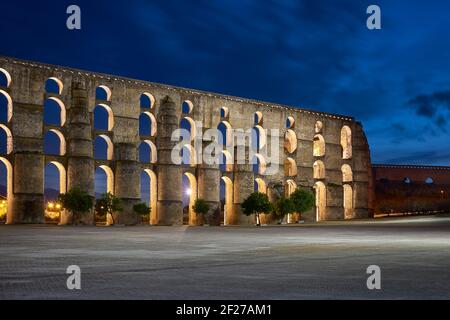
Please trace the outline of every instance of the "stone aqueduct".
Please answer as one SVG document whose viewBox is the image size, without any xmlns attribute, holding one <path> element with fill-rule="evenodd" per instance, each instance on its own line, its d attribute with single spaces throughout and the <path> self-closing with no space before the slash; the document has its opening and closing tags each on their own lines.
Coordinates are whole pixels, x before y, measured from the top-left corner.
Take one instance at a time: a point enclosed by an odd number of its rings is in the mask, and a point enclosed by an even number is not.
<svg viewBox="0 0 450 320">
<path fill-rule="evenodd" d="M 152 209 L 150 224 L 177 225 L 183 222 L 182 191 L 182 176 L 188 176 L 192 190 L 190 201 L 198 197 L 206 200 L 211 206 L 208 224 L 251 224 L 254 220 L 241 214 L 240 204 L 256 188 L 271 195 L 271 186 L 281 182 L 285 187 L 285 193 L 290 193 L 298 186 L 314 188 L 316 193 L 316 209 L 310 216 L 318 220 L 337 220 L 369 217 L 371 213 L 371 171 L 369 147 L 361 124 L 351 117 L 337 115 L 187 89 L 4 57 L 0 57 L 0 75 L 4 80 L 0 89 L 0 94 L 6 103 L 6 118 L 0 125 L 6 136 L 6 154 L 0 155 L 0 160 L 7 166 L 8 223 L 44 223 L 44 167 L 49 161 L 58 167 L 60 174 L 60 193 L 77 186 L 94 196 L 94 169 L 100 167 L 105 170 L 108 177 L 107 189 L 123 200 L 125 209 L 116 216 L 116 223 L 131 224 L 138 222 L 132 210 L 132 205 L 140 201 L 140 178 L 143 171 L 150 175 L 151 187 L 150 204 Z M 175 142 L 170 140 L 172 132 L 179 127 L 182 119 L 194 126 L 194 121 L 201 121 L 204 128 L 255 128 L 261 135 L 270 134 L 270 129 L 280 129 L 280 159 L 277 165 L 281 168 L 276 175 L 264 175 L 261 169 L 255 173 L 251 164 L 237 164 L 224 153 L 227 162 L 226 166 L 190 163 L 178 165 L 171 163 L 171 152 Z M 50 100 L 59 107 L 59 124 L 45 124 L 43 120 L 45 100 Z M 60 141 L 60 155 L 49 155 L 44 152 L 44 137 L 47 132 L 55 134 Z M 97 105 L 108 114 L 108 128 L 94 129 L 93 113 Z M 108 146 L 107 159 L 94 159 L 93 141 L 100 136 Z M 145 143 L 151 155 L 145 163 L 139 161 L 139 145 Z M 147 135 L 139 135 L 139 118 L 145 116 L 150 129 Z M 220 214 L 220 187 L 221 179 L 225 186 L 225 213 Z M 46 91 L 47 82 L 52 80 L 58 90 L 52 92 Z M 203 224 L 190 212 L 189 225 Z M 93 213 L 83 217 L 85 223 L 94 223 Z M 61 223 L 68 223 L 70 216 L 66 213 L 61 216 Z M 147 98 L 148 103 L 142 106 L 142 97 Z M 103 91 L 103 96 L 99 98 L 98 91 Z M 183 103 L 189 107 L 182 111 Z"/>
</svg>

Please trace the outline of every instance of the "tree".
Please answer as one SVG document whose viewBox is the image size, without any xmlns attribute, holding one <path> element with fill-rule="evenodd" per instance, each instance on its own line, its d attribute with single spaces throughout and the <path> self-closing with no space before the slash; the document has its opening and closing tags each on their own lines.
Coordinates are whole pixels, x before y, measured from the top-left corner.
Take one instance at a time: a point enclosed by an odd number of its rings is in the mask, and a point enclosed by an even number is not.
<svg viewBox="0 0 450 320">
<path fill-rule="evenodd" d="M 290 196 L 290 198 L 292 201 L 294 205 L 294 212 L 298 212 L 300 215 L 310 210 L 314 207 L 315 203 L 315 196 L 313 192 L 309 190 L 301 188 L 297 188 Z"/>
<path fill-rule="evenodd" d="M 248 216 L 255 214 L 256 221 L 256 225 L 259 226 L 260 224 L 259 214 L 261 213 L 268 214 L 272 212 L 273 208 L 266 194 L 258 192 L 254 192 L 247 197 L 241 205 L 244 214 Z"/>
<path fill-rule="evenodd" d="M 203 216 L 207 214 L 210 208 L 209 204 L 203 199 L 196 199 L 196 200 L 192 208 L 196 214 L 200 215 L 204 215 Z"/>
<path fill-rule="evenodd" d="M 133 210 L 135 213 L 143 218 L 144 218 L 150 215 L 151 209 L 146 203 L 141 202 L 134 205 L 133 206 Z"/>
<path fill-rule="evenodd" d="M 284 197 L 280 197 L 275 203 L 273 212 L 275 216 L 279 219 L 279 223 L 281 224 L 282 219 L 288 214 L 295 212 L 296 210 L 293 200 L 289 198 Z"/>
<path fill-rule="evenodd" d="M 109 214 L 112 220 L 112 224 L 114 224 L 115 223 L 113 215 L 114 212 L 121 211 L 123 210 L 122 200 L 109 192 L 102 194 L 101 198 L 99 198 L 96 202 L 96 211 L 98 209 L 101 211 L 97 211 L 100 215 L 102 213 L 105 214 Z"/>
<path fill-rule="evenodd" d="M 61 203 L 63 208 L 68 210 L 72 212 L 73 214 L 72 220 L 72 224 L 75 224 L 75 221 L 77 221 L 80 214 L 88 212 L 92 208 L 93 204 L 93 198 L 86 192 L 76 187 L 71 189 L 67 193 L 59 195 L 59 200 Z"/>
</svg>

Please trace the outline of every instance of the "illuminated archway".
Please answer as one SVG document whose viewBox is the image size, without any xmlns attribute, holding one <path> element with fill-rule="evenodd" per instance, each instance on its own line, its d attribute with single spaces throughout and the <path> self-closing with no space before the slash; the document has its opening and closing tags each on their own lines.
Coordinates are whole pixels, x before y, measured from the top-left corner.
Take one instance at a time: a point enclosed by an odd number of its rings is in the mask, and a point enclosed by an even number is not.
<svg viewBox="0 0 450 320">
<path fill-rule="evenodd" d="M 323 122 L 321 121 L 317 121 L 315 124 L 315 132 L 317 133 L 321 133 L 323 128 Z"/>
<path fill-rule="evenodd" d="M 297 139 L 296 134 L 292 129 L 288 129 L 285 134 L 284 141 L 284 146 L 285 150 L 289 153 L 294 153 L 297 148 Z"/>
<path fill-rule="evenodd" d="M 221 118 L 228 118 L 229 114 L 229 109 L 226 107 L 222 107 L 220 111 L 220 114 Z"/>
<path fill-rule="evenodd" d="M 152 141 L 148 140 L 145 140 L 140 143 L 139 148 L 139 161 L 143 163 L 156 163 L 157 161 L 157 150 L 155 145 Z"/>
<path fill-rule="evenodd" d="M 196 152 L 193 146 L 188 144 L 185 144 L 181 149 L 181 164 L 193 166 L 195 166 L 197 162 L 196 157 Z"/>
<path fill-rule="evenodd" d="M 60 222 L 62 210 L 61 206 L 58 202 L 58 196 L 61 194 L 66 193 L 66 170 L 62 164 L 55 161 L 53 161 L 46 164 L 44 168 L 44 192 L 45 214 L 45 218 L 46 222 Z"/>
<path fill-rule="evenodd" d="M 228 177 L 225 176 L 221 178 L 221 182 L 220 186 L 221 190 L 221 195 L 223 195 L 223 224 L 226 225 L 232 224 L 236 223 L 233 212 L 233 184 L 232 180 Z"/>
<path fill-rule="evenodd" d="M 12 202 L 13 194 L 13 190 L 12 186 L 13 182 L 13 172 L 11 163 L 5 158 L 1 157 L 0 158 L 0 162 L 3 164 L 4 168 L 4 176 L 2 173 L 3 178 L 5 181 L 6 191 L 6 195 L 5 193 L 6 199 L 4 200 L 0 200 L 0 206 L 4 206 L 4 210 L 6 210 L 6 215 L 5 220 L 6 218 L 6 224 L 12 224 L 13 222 Z M 2 201 L 6 201 L 6 203 L 4 202 Z"/>
<path fill-rule="evenodd" d="M 145 191 L 148 195 L 148 202 L 146 197 L 142 197 L 151 209 L 149 222 L 151 225 L 155 225 L 158 223 L 157 206 L 157 179 L 156 175 L 151 169 L 146 169 L 142 172 L 141 181 L 144 174 L 149 179 L 148 183 L 149 189 L 148 191 L 144 185 L 142 180 L 141 182 L 141 194 Z"/>
<path fill-rule="evenodd" d="M 96 100 L 99 101 L 105 101 L 110 102 L 111 100 L 112 92 L 110 88 L 104 85 L 101 85 L 96 88 Z"/>
<path fill-rule="evenodd" d="M 315 191 L 316 217 L 316 221 L 321 221 L 326 219 L 326 202 L 327 194 L 326 187 L 324 183 L 320 181 L 319 181 L 314 184 Z"/>
<path fill-rule="evenodd" d="M 341 166 L 342 176 L 342 180 L 344 183 L 347 182 L 351 182 L 353 181 L 353 177 L 352 170 L 350 166 L 351 165 L 345 164 Z"/>
<path fill-rule="evenodd" d="M 297 189 L 297 184 L 292 180 L 290 179 L 286 181 L 285 186 L 285 197 L 289 198 L 288 197 Z M 297 215 L 296 213 L 289 213 L 287 216 L 286 221 L 287 219 L 287 223 L 294 223 L 296 219 Z"/>
<path fill-rule="evenodd" d="M 231 172 L 233 169 L 233 159 L 231 153 L 227 150 L 222 150 L 219 156 L 220 156 L 219 163 L 220 170 L 223 172 Z"/>
<path fill-rule="evenodd" d="M 251 145 L 253 150 L 257 152 L 259 152 L 266 144 L 266 133 L 263 127 L 259 125 L 257 125 L 253 127 L 251 137 Z"/>
<path fill-rule="evenodd" d="M 352 186 L 348 184 L 344 184 L 343 187 L 343 195 L 344 215 L 345 219 L 350 219 L 354 218 L 354 214 L 353 195 L 353 191 Z"/>
<path fill-rule="evenodd" d="M 45 101 L 44 106 L 44 124 L 49 125 L 64 126 L 66 119 L 66 109 L 64 103 L 59 99 L 55 97 L 50 97 Z"/>
<path fill-rule="evenodd" d="M 254 125 L 262 125 L 263 121 L 263 116 L 261 112 L 259 111 L 258 111 L 254 113 Z"/>
<path fill-rule="evenodd" d="M 144 136 L 155 136 L 157 132 L 157 122 L 155 116 L 151 113 L 147 111 L 142 113 L 141 114 L 139 118 L 139 135 Z"/>
<path fill-rule="evenodd" d="M 0 124 L 0 129 L 3 133 L 4 134 L 0 134 L 1 139 L 0 142 L 0 153 L 5 154 L 10 154 L 13 150 L 13 141 L 12 134 L 9 128 L 3 124 Z"/>
<path fill-rule="evenodd" d="M 221 121 L 218 126 L 219 136 L 219 144 L 220 144 L 225 148 L 229 146 L 232 146 L 232 127 L 228 121 Z"/>
<path fill-rule="evenodd" d="M 9 123 L 11 120 L 13 113 L 13 105 L 11 97 L 6 91 L 0 89 L 0 121 L 4 123 Z"/>
<path fill-rule="evenodd" d="M 316 179 L 325 179 L 325 166 L 323 162 L 324 161 L 318 160 L 314 162 L 313 167 L 313 178 Z"/>
<path fill-rule="evenodd" d="M 113 158 L 113 144 L 110 138 L 106 135 L 101 135 L 97 136 L 94 141 L 94 158 L 98 160 L 112 160 Z"/>
<path fill-rule="evenodd" d="M 188 200 L 187 219 L 184 219 L 184 223 L 186 223 L 190 225 L 197 225 L 197 216 L 193 210 L 193 206 L 197 198 L 197 182 L 196 177 L 192 174 L 188 172 L 184 173 L 183 177 L 187 178 L 187 187 L 185 191 L 184 189 L 184 194 L 188 196 Z"/>
<path fill-rule="evenodd" d="M 193 110 L 194 107 L 192 102 L 189 100 L 184 100 L 182 104 L 182 113 L 185 114 L 190 114 Z"/>
<path fill-rule="evenodd" d="M 112 109 L 108 105 L 104 104 L 99 104 L 94 108 L 93 112 L 94 120 L 94 129 L 101 130 L 111 131 L 113 129 L 114 125 L 114 117 Z"/>
<path fill-rule="evenodd" d="M 9 88 L 11 84 L 12 80 L 10 74 L 5 69 L 1 68 L 0 69 L 0 86 L 7 88 Z"/>
<path fill-rule="evenodd" d="M 193 119 L 189 117 L 185 117 L 181 119 L 180 124 L 180 128 L 182 129 L 186 129 L 182 131 L 183 139 L 183 140 L 188 141 L 194 141 L 196 136 L 196 127 L 195 123 Z"/>
<path fill-rule="evenodd" d="M 289 157 L 284 161 L 284 172 L 285 176 L 292 177 L 297 175 L 297 168 L 295 160 Z"/>
<path fill-rule="evenodd" d="M 153 109 L 153 108 L 155 105 L 155 99 L 153 95 L 147 92 L 145 92 L 141 94 L 140 101 L 140 107 L 142 108 Z"/>
<path fill-rule="evenodd" d="M 44 136 L 44 153 L 50 155 L 57 155 L 62 156 L 66 154 L 66 141 L 64 136 L 59 130 L 53 129 L 49 129 Z"/>
<path fill-rule="evenodd" d="M 352 136 L 351 129 L 347 126 L 343 126 L 341 130 L 341 138 L 342 154 L 342 158 L 344 159 L 348 159 L 352 158 Z"/>
<path fill-rule="evenodd" d="M 46 93 L 61 95 L 63 90 L 63 85 L 62 81 L 55 77 L 51 77 L 47 79 L 45 83 L 45 89 Z"/>
<path fill-rule="evenodd" d="M 260 178 L 256 178 L 255 181 L 255 190 L 253 191 L 267 194 L 267 188 L 266 184 L 264 180 Z"/>
<path fill-rule="evenodd" d="M 313 143 L 313 156 L 317 157 L 321 157 L 325 155 L 325 141 L 322 135 L 318 134 L 314 136 Z"/>
<path fill-rule="evenodd" d="M 261 154 L 255 154 L 252 159 L 253 168 L 253 172 L 256 174 L 258 174 L 263 175 L 266 170 L 266 162 L 264 158 Z"/>
<path fill-rule="evenodd" d="M 293 129 L 295 126 L 295 120 L 292 116 L 288 116 L 286 120 L 286 128 L 289 129 Z"/>
</svg>

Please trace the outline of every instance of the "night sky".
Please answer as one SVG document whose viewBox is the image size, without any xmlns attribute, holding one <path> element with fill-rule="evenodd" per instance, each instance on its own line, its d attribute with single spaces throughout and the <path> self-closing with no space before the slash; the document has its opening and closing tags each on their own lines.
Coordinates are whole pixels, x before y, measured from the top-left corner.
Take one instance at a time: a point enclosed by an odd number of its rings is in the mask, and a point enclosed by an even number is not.
<svg viewBox="0 0 450 320">
<path fill-rule="evenodd" d="M 311 1 L 263 1 L 259 0 L 221 1 L 37 1 L 33 2 L 16 0 L 2 3 L 0 54 L 9 56 L 191 88 L 353 116 L 362 122 L 369 140 L 373 163 L 450 165 L 449 131 L 450 124 L 450 1 L 339 1 L 333 0 Z M 366 7 L 371 4 L 380 5 L 382 14 L 382 30 L 371 31 L 366 28 Z M 71 3 L 81 6 L 82 30 L 70 31 L 66 28 L 66 9 Z"/>
</svg>

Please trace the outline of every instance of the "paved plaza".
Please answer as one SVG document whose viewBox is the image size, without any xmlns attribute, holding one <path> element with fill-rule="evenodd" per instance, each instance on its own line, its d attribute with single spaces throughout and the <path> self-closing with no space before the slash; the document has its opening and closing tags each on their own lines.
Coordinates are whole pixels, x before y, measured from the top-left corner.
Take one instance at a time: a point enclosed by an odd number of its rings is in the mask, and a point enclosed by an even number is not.
<svg viewBox="0 0 450 320">
<path fill-rule="evenodd" d="M 438 217 L 394 218 L 370 221 L 334 222 L 306 225 L 254 227 L 165 227 L 140 226 L 128 227 L 87 227 L 28 225 L 0 226 L 0 299 L 363 299 L 450 299 L 450 218 Z M 381 290 L 368 290 L 366 286 L 366 267 L 376 264 L 381 268 Z M 68 290 L 66 268 L 70 265 L 78 265 L 81 269 L 81 290 Z"/>
</svg>

